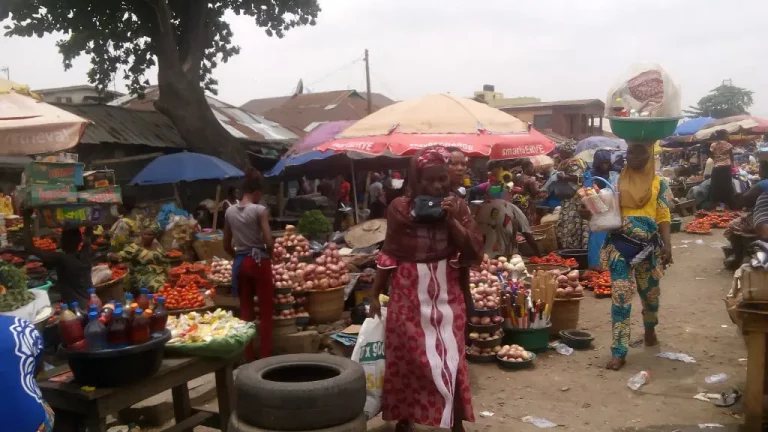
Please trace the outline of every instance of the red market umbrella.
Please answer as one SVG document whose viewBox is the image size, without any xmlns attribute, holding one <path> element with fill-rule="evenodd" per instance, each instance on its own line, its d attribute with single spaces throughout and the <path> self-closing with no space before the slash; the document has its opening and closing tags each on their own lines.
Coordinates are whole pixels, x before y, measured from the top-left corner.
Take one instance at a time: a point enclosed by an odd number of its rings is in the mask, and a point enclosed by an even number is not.
<svg viewBox="0 0 768 432">
<path fill-rule="evenodd" d="M 334 139 L 318 146 L 316 150 L 342 152 L 353 151 L 376 155 L 389 154 L 397 156 L 410 155 L 426 147 L 437 145 L 457 148 L 470 156 L 491 156 L 496 154 L 496 158 L 505 159 L 535 156 L 548 153 L 554 149 L 554 143 L 542 134 L 529 128 L 527 124 L 516 118 L 489 106 L 469 99 L 440 94 L 406 101 L 388 106 L 364 118 L 342 132 Z"/>
</svg>

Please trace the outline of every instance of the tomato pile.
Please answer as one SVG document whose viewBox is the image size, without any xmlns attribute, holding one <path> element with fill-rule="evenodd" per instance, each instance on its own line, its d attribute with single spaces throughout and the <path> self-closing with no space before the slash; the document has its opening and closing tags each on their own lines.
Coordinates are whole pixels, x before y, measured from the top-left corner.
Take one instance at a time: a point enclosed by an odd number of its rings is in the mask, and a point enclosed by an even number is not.
<svg viewBox="0 0 768 432">
<path fill-rule="evenodd" d="M 572 258 L 564 259 L 554 252 L 550 252 L 549 254 L 542 257 L 532 257 L 528 260 L 530 264 L 545 264 L 562 265 L 570 267 L 574 267 L 578 266 L 578 262 Z"/>
<path fill-rule="evenodd" d="M 169 283 L 164 284 L 162 288 L 157 293 L 157 295 L 166 297 L 166 308 L 170 310 L 179 309 L 191 309 L 205 307 L 205 300 L 203 296 L 200 292 L 200 288 L 208 289 L 208 282 L 197 274 L 186 274 L 181 276 L 174 286 Z"/>
<path fill-rule="evenodd" d="M 119 264 L 112 267 L 111 266 L 112 280 L 113 280 L 117 279 L 123 276 L 127 273 L 127 269 L 125 265 L 126 264 Z"/>
<path fill-rule="evenodd" d="M 13 265 L 17 265 L 18 266 L 24 264 L 25 260 L 17 256 L 13 255 L 9 253 L 5 253 L 5 254 L 0 255 L 0 260 L 7 262 Z"/>
<path fill-rule="evenodd" d="M 51 238 L 47 237 L 39 238 L 41 237 L 34 237 L 33 240 L 33 245 L 37 248 L 44 251 L 54 251 L 58 248 L 56 244 Z"/>
<path fill-rule="evenodd" d="M 727 228 L 730 222 L 741 216 L 741 212 L 735 211 L 709 211 L 701 210 L 696 213 L 696 219 L 686 225 L 684 229 L 686 232 L 694 234 L 710 234 L 713 228 Z"/>
<path fill-rule="evenodd" d="M 179 258 L 183 255 L 181 251 L 179 250 L 172 250 L 168 252 L 167 251 L 166 256 L 169 258 L 174 259 Z"/>
<path fill-rule="evenodd" d="M 598 271 L 587 270 L 583 275 L 582 283 L 589 289 L 594 290 L 594 293 L 599 296 L 607 296 L 611 295 L 611 282 L 610 273 L 607 271 L 598 272 Z"/>
</svg>

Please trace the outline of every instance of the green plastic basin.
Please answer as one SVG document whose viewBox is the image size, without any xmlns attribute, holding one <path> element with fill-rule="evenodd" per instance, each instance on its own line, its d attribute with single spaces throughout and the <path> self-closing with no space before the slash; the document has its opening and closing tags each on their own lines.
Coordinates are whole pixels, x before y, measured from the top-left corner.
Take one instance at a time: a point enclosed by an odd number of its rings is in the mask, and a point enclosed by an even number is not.
<svg viewBox="0 0 768 432">
<path fill-rule="evenodd" d="M 638 117 L 609 117 L 612 133 L 617 136 L 627 141 L 644 142 L 654 142 L 673 135 L 679 120 L 682 117 L 662 117 L 658 118 Z"/>
<path fill-rule="evenodd" d="M 503 345 L 511 345 L 515 344 L 524 348 L 525 350 L 535 352 L 543 352 L 548 349 L 549 339 L 549 330 L 550 326 L 544 328 L 532 329 L 530 328 L 524 329 L 504 327 Z"/>
</svg>

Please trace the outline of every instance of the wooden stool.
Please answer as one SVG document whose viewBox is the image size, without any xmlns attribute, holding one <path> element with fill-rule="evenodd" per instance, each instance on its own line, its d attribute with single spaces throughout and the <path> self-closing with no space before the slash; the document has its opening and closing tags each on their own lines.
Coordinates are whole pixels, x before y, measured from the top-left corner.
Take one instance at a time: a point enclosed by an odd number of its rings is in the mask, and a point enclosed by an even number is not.
<svg viewBox="0 0 768 432">
<path fill-rule="evenodd" d="M 768 388 L 766 381 L 768 374 L 766 367 L 766 350 L 768 346 L 768 310 L 753 310 L 740 308 L 738 311 L 743 321 L 742 331 L 745 336 L 748 350 L 747 371 L 747 385 L 744 400 L 744 432 L 762 431 L 764 409 L 764 397 Z"/>
</svg>

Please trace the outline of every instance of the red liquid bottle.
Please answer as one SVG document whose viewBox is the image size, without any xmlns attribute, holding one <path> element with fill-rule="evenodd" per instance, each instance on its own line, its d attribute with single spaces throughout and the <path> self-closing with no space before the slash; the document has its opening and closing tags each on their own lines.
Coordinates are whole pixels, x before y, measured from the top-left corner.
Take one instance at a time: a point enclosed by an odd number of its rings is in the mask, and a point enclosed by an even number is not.
<svg viewBox="0 0 768 432">
<path fill-rule="evenodd" d="M 123 315 L 122 305 L 117 302 L 112 321 L 107 330 L 107 344 L 109 348 L 121 348 L 128 345 L 128 320 Z"/>
<path fill-rule="evenodd" d="M 150 337 L 149 319 L 144 315 L 144 311 L 141 309 L 134 310 L 134 315 L 130 330 L 130 341 L 132 345 L 138 345 L 147 342 Z"/>
<path fill-rule="evenodd" d="M 150 320 L 150 329 L 153 334 L 157 333 L 161 333 L 165 330 L 168 318 L 168 314 L 165 305 L 165 298 L 162 296 L 158 296 L 156 299 L 156 305 L 152 316 Z"/>
<path fill-rule="evenodd" d="M 110 324 L 113 318 L 115 309 L 115 305 L 114 301 L 110 301 L 110 302 L 104 305 L 100 312 L 100 317 L 104 319 L 107 326 Z"/>
<path fill-rule="evenodd" d="M 83 328 L 87 326 L 89 318 L 87 314 L 82 310 L 81 310 L 79 306 L 79 302 L 75 301 L 70 304 L 70 310 L 73 312 Z"/>
<path fill-rule="evenodd" d="M 149 307 L 148 289 L 146 288 L 141 288 L 140 290 L 140 294 L 137 299 L 136 302 L 141 310 L 146 309 Z"/>
<path fill-rule="evenodd" d="M 100 298 L 96 295 L 96 291 L 95 288 L 89 288 L 88 291 L 89 297 L 88 302 L 88 306 L 90 306 L 95 305 L 99 311 L 103 306 L 103 304 Z"/>
<path fill-rule="evenodd" d="M 85 348 L 84 335 L 84 330 L 80 322 L 75 315 L 66 304 L 61 304 L 61 313 L 59 319 L 59 330 L 62 341 L 67 348 L 76 350 Z"/>
</svg>

